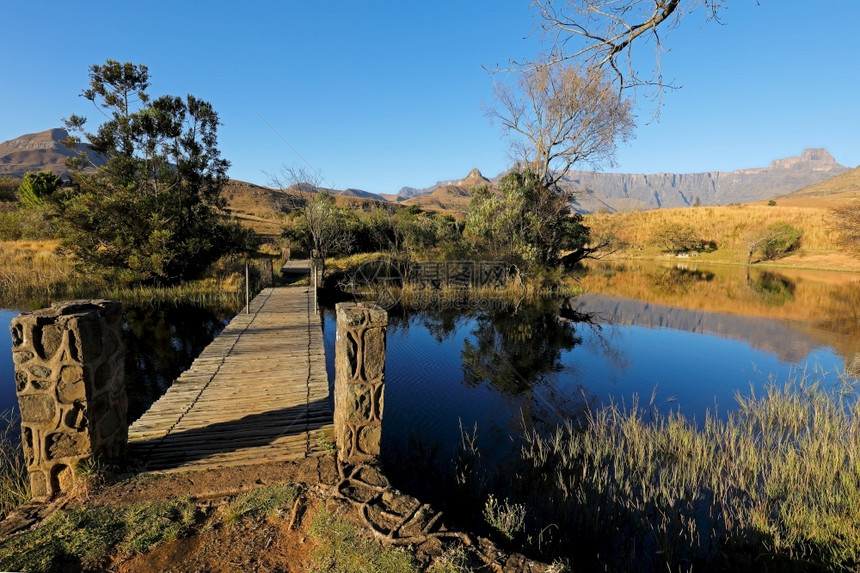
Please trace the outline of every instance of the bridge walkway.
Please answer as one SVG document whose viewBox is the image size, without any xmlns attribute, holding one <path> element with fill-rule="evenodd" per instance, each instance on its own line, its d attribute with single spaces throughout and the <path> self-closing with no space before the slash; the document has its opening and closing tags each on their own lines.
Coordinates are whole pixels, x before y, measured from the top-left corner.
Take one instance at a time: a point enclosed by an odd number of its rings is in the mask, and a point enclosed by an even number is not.
<svg viewBox="0 0 860 573">
<path fill-rule="evenodd" d="M 251 302 L 248 313 L 240 312 L 165 393 L 129 430 L 129 447 L 132 458 L 144 463 L 144 471 L 177 472 L 298 459 L 322 453 L 326 444 L 319 437 L 331 440 L 333 435 L 332 417 L 320 319 L 313 311 L 313 293 L 309 287 L 276 287 L 262 290 Z"/>
</svg>

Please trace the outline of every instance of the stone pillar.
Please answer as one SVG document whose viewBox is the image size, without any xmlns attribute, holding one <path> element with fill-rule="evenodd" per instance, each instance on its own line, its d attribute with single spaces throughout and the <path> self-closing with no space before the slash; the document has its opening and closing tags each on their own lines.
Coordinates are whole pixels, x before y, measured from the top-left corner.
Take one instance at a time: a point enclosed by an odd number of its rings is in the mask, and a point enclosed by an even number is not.
<svg viewBox="0 0 860 573">
<path fill-rule="evenodd" d="M 271 258 L 263 258 L 259 260 L 260 284 L 261 288 L 267 288 L 272 287 L 274 283 L 273 272 L 273 263 Z"/>
<path fill-rule="evenodd" d="M 127 403 L 124 374 L 124 351 L 121 341 L 121 303 L 104 300 L 82 300 L 54 304 L 51 308 L 21 314 L 10 323 L 16 389 L 20 407 L 23 446 L 33 498 L 44 499 L 68 490 L 74 482 L 77 463 L 90 457 L 117 458 L 123 454 L 127 440 Z"/>
<path fill-rule="evenodd" d="M 384 375 L 386 343 L 387 312 L 375 304 L 353 303 L 340 303 L 336 305 L 337 325 L 335 366 L 334 413 L 335 434 L 340 458 L 351 463 L 369 460 L 379 455 L 384 401 Z"/>
</svg>

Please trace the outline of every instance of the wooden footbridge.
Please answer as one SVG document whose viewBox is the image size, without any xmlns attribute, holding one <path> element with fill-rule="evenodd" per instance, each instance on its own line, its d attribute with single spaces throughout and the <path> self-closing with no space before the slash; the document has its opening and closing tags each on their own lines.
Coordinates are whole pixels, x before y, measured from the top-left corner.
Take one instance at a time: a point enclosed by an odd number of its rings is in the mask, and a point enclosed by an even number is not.
<svg viewBox="0 0 860 573">
<path fill-rule="evenodd" d="M 199 470 L 302 458 L 322 452 L 320 436 L 333 439 L 332 418 L 320 320 L 314 311 L 313 289 L 306 287 L 276 287 L 262 290 L 251 302 L 247 312 L 240 312 L 165 393 L 129 430 L 129 446 L 132 457 L 143 463 L 145 471 L 168 472 Z"/>
</svg>

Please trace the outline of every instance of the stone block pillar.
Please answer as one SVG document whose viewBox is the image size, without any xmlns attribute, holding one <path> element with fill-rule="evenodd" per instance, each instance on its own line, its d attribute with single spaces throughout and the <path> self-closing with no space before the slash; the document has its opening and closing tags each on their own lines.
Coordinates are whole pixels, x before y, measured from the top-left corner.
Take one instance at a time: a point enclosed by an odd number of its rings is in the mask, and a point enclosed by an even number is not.
<svg viewBox="0 0 860 573">
<path fill-rule="evenodd" d="M 123 454 L 127 440 L 127 403 L 124 374 L 124 351 L 121 341 L 121 303 L 104 300 L 81 300 L 54 304 L 49 308 L 21 314 L 11 322 L 13 360 L 15 367 L 15 381 L 21 416 L 21 437 L 34 499 L 45 499 L 69 489 L 74 482 L 77 463 L 90 457 L 117 458 Z"/>
<path fill-rule="evenodd" d="M 381 438 L 384 397 L 384 369 L 385 365 L 387 314 L 382 308 L 374 304 L 352 303 L 340 303 L 336 305 L 337 325 L 335 365 L 334 416 L 335 434 L 340 458 L 352 463 L 370 460 L 379 455 Z"/>
</svg>

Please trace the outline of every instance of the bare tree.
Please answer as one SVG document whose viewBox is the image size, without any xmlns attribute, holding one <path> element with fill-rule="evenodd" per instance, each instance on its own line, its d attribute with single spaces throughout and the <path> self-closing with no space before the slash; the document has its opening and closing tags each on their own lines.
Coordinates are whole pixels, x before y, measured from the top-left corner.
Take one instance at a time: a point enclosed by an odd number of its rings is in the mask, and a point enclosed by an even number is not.
<svg viewBox="0 0 860 573">
<path fill-rule="evenodd" d="M 350 251 L 354 238 L 346 226 L 342 210 L 336 207 L 334 197 L 320 186 L 324 180 L 321 173 L 294 166 L 283 166 L 280 175 L 268 174 L 272 184 L 295 197 L 294 208 L 300 213 L 298 232 L 306 235 L 305 242 L 324 260 L 330 253 Z"/>
<path fill-rule="evenodd" d="M 543 33 L 550 46 L 549 52 L 539 59 L 541 63 L 556 63 L 568 61 L 582 62 L 587 68 L 612 69 L 621 89 L 639 86 L 653 86 L 660 95 L 664 87 L 674 87 L 664 81 L 661 70 L 661 55 L 663 51 L 663 33 L 675 28 L 685 17 L 696 11 L 704 12 L 706 20 L 718 20 L 719 14 L 725 7 L 727 0 L 532 0 L 540 15 Z M 633 62 L 633 46 L 652 41 L 657 61 L 650 79 L 642 77 Z"/>
<path fill-rule="evenodd" d="M 496 84 L 496 98 L 499 106 L 488 111 L 490 119 L 500 121 L 507 135 L 514 137 L 511 147 L 513 158 L 529 166 L 548 188 L 554 188 L 575 164 L 585 163 L 595 167 L 613 163 L 617 140 L 626 141 L 631 137 L 634 125 L 631 110 L 631 102 L 615 89 L 603 71 L 593 67 L 585 71 L 566 65 L 541 65 L 523 71 L 518 77 L 517 92 L 505 84 Z"/>
</svg>

